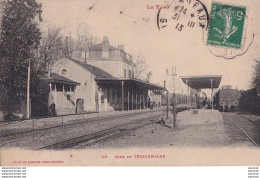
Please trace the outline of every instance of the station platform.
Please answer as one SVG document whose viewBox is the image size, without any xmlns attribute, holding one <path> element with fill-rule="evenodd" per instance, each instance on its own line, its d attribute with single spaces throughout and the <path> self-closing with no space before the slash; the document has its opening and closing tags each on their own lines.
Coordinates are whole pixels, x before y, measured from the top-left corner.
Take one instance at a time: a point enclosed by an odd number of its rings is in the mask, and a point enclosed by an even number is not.
<svg viewBox="0 0 260 178">
<path fill-rule="evenodd" d="M 227 135 L 225 124 L 222 116 L 218 110 L 206 109 L 192 109 L 177 114 L 176 129 L 171 135 L 172 139 L 167 141 L 174 144 L 175 146 L 179 147 L 188 147 L 192 146 L 199 147 L 222 147 L 227 145 L 229 138 L 228 133 Z M 164 128 L 164 134 L 166 134 Z M 169 120 L 170 124 L 172 122 Z"/>
<path fill-rule="evenodd" d="M 234 143 L 232 133 L 229 131 L 230 127 L 235 127 L 232 123 L 229 126 L 228 120 L 224 119 L 221 114 L 218 110 L 204 109 L 192 109 L 184 111 L 177 113 L 176 126 L 176 130 L 172 130 L 173 122 L 172 114 L 169 114 L 170 118 L 165 119 L 166 127 L 159 124 L 150 125 L 138 130 L 133 133 L 113 141 L 113 147 L 138 147 L 156 147 L 185 148 L 189 148 L 193 147 L 197 148 L 201 148 L 238 147 L 236 146 L 242 147 L 255 146 L 248 141 L 244 141 L 240 143 Z M 112 145 L 109 143 L 103 143 L 105 144 L 98 147 L 107 148 Z"/>
<path fill-rule="evenodd" d="M 207 124 L 218 123 L 222 123 L 223 121 L 223 119 L 221 115 L 218 110 L 202 109 L 191 109 L 191 110 L 179 113 L 177 116 L 177 120 L 179 127 L 190 125 L 198 125 Z"/>
</svg>

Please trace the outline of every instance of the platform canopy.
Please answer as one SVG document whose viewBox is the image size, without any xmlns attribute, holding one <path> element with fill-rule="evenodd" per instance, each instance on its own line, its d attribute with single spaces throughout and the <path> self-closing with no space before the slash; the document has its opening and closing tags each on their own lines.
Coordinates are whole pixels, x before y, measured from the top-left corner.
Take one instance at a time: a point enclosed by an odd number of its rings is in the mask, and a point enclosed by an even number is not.
<svg viewBox="0 0 260 178">
<path fill-rule="evenodd" d="M 131 78 L 117 78 L 111 77 L 113 78 L 108 78 L 96 77 L 95 79 L 98 83 L 103 84 L 114 84 L 112 83 L 117 84 L 115 83 L 121 84 L 121 82 L 125 82 L 123 83 L 126 84 L 134 86 L 138 86 L 142 88 L 144 88 L 150 90 L 164 90 L 164 87 L 160 86 L 156 84 L 150 83 L 142 80 Z"/>
<path fill-rule="evenodd" d="M 183 82 L 189 86 L 190 87 L 194 89 L 207 89 L 218 88 L 220 84 L 222 77 L 221 75 L 201 75 L 199 76 L 180 76 Z"/>
</svg>

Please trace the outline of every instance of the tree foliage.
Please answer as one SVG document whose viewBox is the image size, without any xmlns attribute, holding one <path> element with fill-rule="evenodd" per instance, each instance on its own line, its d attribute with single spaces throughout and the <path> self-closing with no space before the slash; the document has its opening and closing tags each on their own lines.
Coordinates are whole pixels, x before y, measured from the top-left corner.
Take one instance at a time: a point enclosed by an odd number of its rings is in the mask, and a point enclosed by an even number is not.
<svg viewBox="0 0 260 178">
<path fill-rule="evenodd" d="M 251 83 L 253 88 L 254 87 L 260 86 L 260 62 L 259 60 L 255 60 L 255 65 L 253 66 L 253 70 L 252 81 Z"/>
<path fill-rule="evenodd" d="M 146 68 L 146 63 L 145 59 L 143 55 L 138 54 L 135 58 L 134 56 L 135 60 L 135 66 L 136 64 L 135 71 L 135 78 L 144 80 L 146 78 L 145 74 Z"/>
<path fill-rule="evenodd" d="M 38 26 L 38 22 L 41 21 L 41 5 L 34 0 L 7 0 L 4 4 L 2 22 L 0 52 L 0 84 L 1 102 L 0 109 L 3 110 L 5 115 L 11 115 L 15 109 L 15 105 L 19 103 L 26 98 L 27 79 L 27 75 L 28 59 L 32 58 L 31 62 L 32 70 L 31 74 L 32 76 L 32 83 L 38 80 L 36 74 L 34 66 L 36 62 L 33 59 L 35 54 L 33 53 L 39 44 L 41 36 L 40 28 L 39 30 Z"/>
<path fill-rule="evenodd" d="M 73 28 L 69 25 L 67 25 L 64 27 L 62 29 L 63 38 L 65 39 L 65 43 L 64 43 L 67 49 L 70 53 L 69 53 L 71 56 L 71 51 L 82 49 L 84 45 L 84 43 L 88 42 L 90 46 L 91 45 L 96 44 L 99 40 L 99 38 L 93 35 L 91 35 L 90 28 L 87 24 L 81 23 L 79 24 L 77 24 L 75 29 Z"/>
<path fill-rule="evenodd" d="M 148 82 L 150 82 L 150 80 L 152 76 L 152 72 L 150 70 L 147 74 L 146 72 L 146 77 L 145 81 Z"/>
<path fill-rule="evenodd" d="M 63 42 L 63 37 L 61 34 L 61 29 L 56 27 L 51 26 L 47 26 L 47 27 L 43 34 L 39 45 L 38 53 L 37 70 L 40 71 L 47 71 L 51 68 L 55 61 L 65 56 L 66 45 L 64 41 Z"/>
<path fill-rule="evenodd" d="M 135 78 L 139 79 L 144 80 L 149 83 L 152 76 L 152 72 L 147 70 L 147 65 L 145 59 L 145 57 L 143 55 L 139 54 L 135 57 L 135 63 L 136 67 L 135 68 Z"/>
</svg>

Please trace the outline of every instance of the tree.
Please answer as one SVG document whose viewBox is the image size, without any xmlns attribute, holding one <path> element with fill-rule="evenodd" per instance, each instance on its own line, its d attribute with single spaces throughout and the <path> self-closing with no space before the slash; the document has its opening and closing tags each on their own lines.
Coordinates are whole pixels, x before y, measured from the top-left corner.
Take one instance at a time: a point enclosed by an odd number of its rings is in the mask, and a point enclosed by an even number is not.
<svg viewBox="0 0 260 178">
<path fill-rule="evenodd" d="M 135 58 L 135 66 L 136 64 L 135 71 L 135 78 L 143 80 L 145 80 L 146 76 L 146 62 L 144 56 L 140 54 L 138 54 Z"/>
<path fill-rule="evenodd" d="M 38 71 L 46 71 L 50 70 L 55 61 L 65 56 L 66 45 L 63 40 L 63 38 L 60 31 L 61 31 L 60 28 L 52 27 L 53 26 L 49 26 L 46 28 L 46 32 L 43 33 L 42 36 L 39 47 L 39 53 L 37 65 L 39 65 L 37 67 Z"/>
<path fill-rule="evenodd" d="M 61 58 L 66 57 L 70 57 L 71 53 L 70 52 L 77 49 L 82 49 L 83 45 L 86 41 L 93 44 L 97 41 L 97 38 L 92 36 L 89 31 L 89 26 L 88 26 L 84 24 L 79 24 L 76 28 L 76 36 L 71 35 L 73 34 L 71 29 L 69 25 L 65 26 L 62 30 L 60 27 L 51 26 L 49 25 L 45 27 L 47 28 L 42 28 L 42 35 L 38 51 L 38 55 L 37 70 L 41 72 L 44 71 L 46 72 L 51 69 L 54 63 Z"/>
<path fill-rule="evenodd" d="M 146 77 L 145 81 L 148 82 L 150 82 L 150 80 L 152 76 L 152 72 L 150 70 L 147 74 L 146 72 Z"/>
<path fill-rule="evenodd" d="M 72 29 L 71 26 L 67 25 L 63 27 L 63 33 L 66 39 L 66 44 L 69 52 L 74 51 L 72 50 L 82 49 L 84 43 L 87 42 L 91 45 L 96 44 L 99 39 L 98 38 L 98 37 L 91 35 L 89 26 L 83 23 L 81 23 L 76 26 L 76 29 Z"/>
<path fill-rule="evenodd" d="M 38 27 L 38 22 L 42 20 L 41 17 L 41 5 L 34 0 L 7 0 L 4 5 L 3 11 L 2 24 L 2 28 L 0 50 L 0 84 L 1 102 L 0 109 L 4 111 L 5 119 L 10 119 L 14 111 L 16 111 L 15 105 L 19 104 L 23 99 L 24 101 L 26 97 L 27 81 L 27 75 L 28 59 L 35 57 L 33 51 L 35 51 L 40 42 L 41 34 L 40 30 Z M 38 79 L 35 73 L 34 67 L 36 62 L 32 59 L 31 62 L 32 69 L 31 74 L 33 83 Z"/>
<path fill-rule="evenodd" d="M 259 60 L 255 60 L 255 65 L 253 67 L 253 72 L 251 84 L 253 88 L 254 87 L 260 86 L 260 62 Z"/>
<path fill-rule="evenodd" d="M 135 78 L 143 80 L 147 82 L 150 82 L 150 80 L 152 76 L 152 72 L 147 70 L 147 65 L 145 59 L 145 57 L 139 53 L 135 58 L 135 66 L 136 64 L 135 71 Z"/>
<path fill-rule="evenodd" d="M 75 48 L 77 49 L 81 49 L 83 47 L 83 43 L 87 41 L 90 45 L 95 44 L 98 40 L 99 39 L 95 36 L 91 35 L 90 28 L 90 26 L 83 23 L 81 23 L 77 25 L 76 30 L 76 35 L 77 35 L 75 39 L 74 38 Z"/>
</svg>

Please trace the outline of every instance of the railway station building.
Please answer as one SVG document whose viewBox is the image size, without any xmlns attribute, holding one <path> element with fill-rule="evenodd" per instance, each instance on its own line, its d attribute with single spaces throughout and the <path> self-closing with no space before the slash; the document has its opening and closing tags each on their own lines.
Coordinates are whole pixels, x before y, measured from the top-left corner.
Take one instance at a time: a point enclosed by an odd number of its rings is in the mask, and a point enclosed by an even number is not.
<svg viewBox="0 0 260 178">
<path fill-rule="evenodd" d="M 56 109 L 56 114 L 60 115 L 72 113 L 75 113 L 75 92 L 80 83 L 78 83 L 63 76 L 55 73 L 44 73 L 39 75 L 40 79 L 45 82 L 48 83 L 50 90 L 49 94 L 48 103 L 47 105 L 49 106 L 53 103 L 55 103 Z M 32 115 L 44 116 L 44 113 L 41 114 L 42 109 L 36 107 L 39 107 L 44 108 L 41 103 L 46 99 L 42 98 L 38 98 L 42 96 L 37 96 L 39 97 L 33 98 L 31 99 L 32 105 L 32 111 Z"/>
<path fill-rule="evenodd" d="M 156 100 L 159 106 L 164 89 L 164 87 L 135 78 L 135 65 L 130 54 L 126 53 L 122 44 L 115 47 L 109 44 L 108 38 L 104 37 L 102 43 L 91 45 L 87 43 L 84 44 L 82 49 L 80 49 L 73 51 L 70 58 L 63 58 L 56 61 L 52 68 L 51 72 L 73 81 L 76 86 L 73 97 L 74 107 L 74 111 L 67 109 L 68 113 L 78 113 L 96 111 L 102 112 L 103 111 L 125 110 L 144 109 L 148 107 L 148 101 L 157 99 Z M 65 110 L 68 106 L 66 103 L 64 107 Z"/>
</svg>

